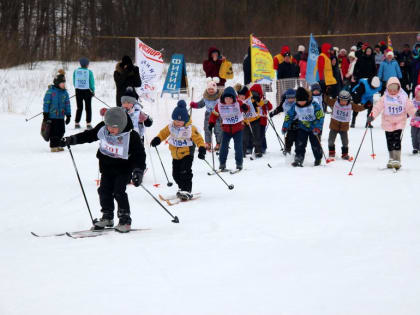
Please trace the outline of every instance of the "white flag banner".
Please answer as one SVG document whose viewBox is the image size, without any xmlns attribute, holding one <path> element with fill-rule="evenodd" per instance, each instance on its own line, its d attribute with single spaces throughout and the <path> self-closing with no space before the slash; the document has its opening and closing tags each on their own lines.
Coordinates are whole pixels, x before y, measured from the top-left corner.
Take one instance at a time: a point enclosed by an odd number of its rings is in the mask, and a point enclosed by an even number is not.
<svg viewBox="0 0 420 315">
<path fill-rule="evenodd" d="M 140 76 L 142 83 L 141 87 L 136 89 L 140 97 L 151 102 L 155 102 L 156 92 L 156 85 L 160 80 L 163 70 L 164 63 L 163 62 L 163 56 L 161 52 L 155 50 L 144 43 L 140 39 L 136 38 L 135 43 L 135 53 L 136 63 L 139 68 Z"/>
</svg>

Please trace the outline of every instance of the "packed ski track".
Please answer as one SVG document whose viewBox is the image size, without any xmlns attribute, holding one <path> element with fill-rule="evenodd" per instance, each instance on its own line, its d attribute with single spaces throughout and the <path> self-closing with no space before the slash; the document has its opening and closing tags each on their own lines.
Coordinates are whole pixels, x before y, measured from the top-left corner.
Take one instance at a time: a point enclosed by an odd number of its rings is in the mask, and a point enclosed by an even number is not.
<svg viewBox="0 0 420 315">
<path fill-rule="evenodd" d="M 396 173 L 383 169 L 388 159 L 385 137 L 378 118 L 374 123 L 373 135 L 376 158 L 372 160 L 370 134 L 366 138 L 351 177 L 347 176 L 352 164 L 339 158 L 320 167 L 313 167 L 314 158 L 308 145 L 303 169 L 290 167 L 292 159 L 283 157 L 275 134 L 270 126 L 267 132 L 268 152 L 262 159 L 244 159 L 244 170 L 236 174 L 220 173 L 226 182 L 235 186 L 232 191 L 216 176 L 207 176 L 211 169 L 202 160 L 194 159 L 193 192 L 201 194 L 199 199 L 167 207 L 181 222 L 173 224 L 171 218 L 144 190 L 130 185 L 127 190 L 133 219 L 132 227 L 146 230 L 125 234 L 111 232 L 95 237 L 75 239 L 66 236 L 39 238 L 31 235 L 31 231 L 40 234 L 62 233 L 89 229 L 91 222 L 68 150 L 53 155 L 39 133 L 42 115 L 26 123 L 25 119 L 42 111 L 42 97 L 60 63 L 46 62 L 31 71 L 21 67 L 0 71 L 0 77 L 8 77 L 1 83 L 2 109 L 0 116 L 2 147 L 0 158 L 2 173 L 2 196 L 0 240 L 0 314 L 280 314 L 418 314 L 420 309 L 420 249 L 418 196 L 417 185 L 420 174 L 420 156 L 412 156 L 410 130 L 407 123 L 402 142 L 402 169 Z M 96 182 L 98 176 L 97 143 L 71 147 L 94 217 L 100 216 Z M 168 186 L 155 151 L 146 149 L 148 170 L 142 183 L 155 195 L 173 195 L 177 188 Z M 112 76 L 115 62 L 91 62 L 97 81 L 97 97 L 114 107 L 115 91 Z M 144 102 L 145 111 L 154 118 L 154 125 L 146 130 L 149 142 L 168 121 L 176 100 L 165 96 L 154 104 Z M 358 117 L 355 129 L 349 130 L 350 154 L 355 156 L 363 134 L 366 115 L 363 111 Z M 206 82 L 197 64 L 186 67 L 190 83 L 194 88 L 194 100 L 198 100 Z M 171 157 L 167 145 L 160 145 L 158 149 L 169 175 L 171 171 Z M 204 110 L 193 110 L 193 123 L 202 133 Z M 100 122 L 99 110 L 104 105 L 93 98 L 93 124 Z M 70 77 L 77 63 L 70 63 L 67 72 L 69 95 L 74 95 Z M 329 119 L 327 114 L 321 143 L 326 153 Z M 72 99 L 72 121 L 66 128 L 66 135 L 73 135 L 75 103 Z M 226 167 L 234 170 L 233 143 Z M 235 79 L 227 82 L 228 86 L 243 79 L 235 64 Z M 272 119 L 280 132 L 283 114 Z M 275 93 L 268 93 L 268 97 L 275 105 Z M 340 141 L 338 137 L 336 145 L 339 153 Z M 211 154 L 205 157 L 211 163 Z"/>
</svg>

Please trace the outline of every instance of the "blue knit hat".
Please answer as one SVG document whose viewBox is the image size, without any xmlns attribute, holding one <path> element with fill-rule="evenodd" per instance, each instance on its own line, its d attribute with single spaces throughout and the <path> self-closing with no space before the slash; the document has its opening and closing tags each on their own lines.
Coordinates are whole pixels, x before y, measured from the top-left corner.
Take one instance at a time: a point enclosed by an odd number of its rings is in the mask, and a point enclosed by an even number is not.
<svg viewBox="0 0 420 315">
<path fill-rule="evenodd" d="M 287 91 L 286 89 L 285 96 L 287 98 L 295 98 L 296 96 L 296 91 L 293 89 L 288 89 Z"/>
<path fill-rule="evenodd" d="M 80 62 L 81 67 L 87 67 L 89 64 L 89 59 L 85 57 L 83 57 L 79 59 L 79 64 Z"/>
<path fill-rule="evenodd" d="M 186 102 L 183 100 L 179 100 L 176 107 L 175 108 L 172 113 L 172 120 L 184 121 L 185 124 L 189 122 L 190 118 L 190 117 L 186 108 Z"/>
<path fill-rule="evenodd" d="M 233 100 L 233 102 L 236 102 L 236 99 L 237 95 L 233 87 L 227 87 L 222 94 L 220 98 L 220 101 L 225 104 L 225 97 L 231 97 Z"/>
<path fill-rule="evenodd" d="M 318 90 L 320 93 L 322 89 L 320 84 L 317 82 L 313 83 L 311 86 L 311 90 L 312 92 L 316 90 Z"/>
</svg>

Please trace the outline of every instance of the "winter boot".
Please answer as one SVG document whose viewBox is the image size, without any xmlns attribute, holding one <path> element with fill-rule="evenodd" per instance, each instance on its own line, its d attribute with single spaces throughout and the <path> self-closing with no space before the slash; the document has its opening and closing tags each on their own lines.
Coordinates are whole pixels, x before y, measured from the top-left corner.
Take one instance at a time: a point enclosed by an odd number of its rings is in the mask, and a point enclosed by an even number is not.
<svg viewBox="0 0 420 315">
<path fill-rule="evenodd" d="M 75 123 L 75 129 L 80 129 L 81 128 L 80 123 Z"/>
<path fill-rule="evenodd" d="M 401 150 L 395 150 L 393 155 L 394 157 L 393 164 L 392 162 L 392 167 L 396 169 L 397 170 L 399 170 L 401 167 Z"/>
<path fill-rule="evenodd" d="M 261 158 L 263 156 L 261 152 L 255 154 L 256 158 Z"/>
<path fill-rule="evenodd" d="M 59 148 L 57 147 L 51 147 L 51 152 L 59 152 Z"/>
<path fill-rule="evenodd" d="M 192 199 L 193 198 L 193 194 L 191 194 L 191 192 L 179 190 L 176 195 L 177 195 L 178 198 L 183 201 L 187 201 Z"/>
<path fill-rule="evenodd" d="M 418 150 L 417 149 L 413 149 L 412 153 L 414 154 L 418 154 Z"/>
<path fill-rule="evenodd" d="M 224 164 L 220 164 L 219 166 L 219 170 L 220 172 L 224 172 L 226 169 L 226 165 Z"/>
<path fill-rule="evenodd" d="M 125 214 L 120 216 L 118 225 L 114 227 L 117 232 L 124 233 L 128 233 L 131 229 L 131 219 L 129 215 L 128 215 Z"/>
<path fill-rule="evenodd" d="M 94 221 L 94 225 L 92 228 L 92 230 L 102 230 L 106 228 L 104 227 L 113 227 L 114 225 L 113 214 L 111 213 L 103 213 L 102 218 L 98 220 L 96 218 Z"/>
<path fill-rule="evenodd" d="M 242 170 L 243 168 L 243 166 L 241 165 L 236 165 L 236 169 L 238 170 Z"/>
<path fill-rule="evenodd" d="M 65 151 L 64 150 L 64 148 L 60 147 L 57 148 L 59 152 Z"/>
<path fill-rule="evenodd" d="M 295 157 L 294 163 L 293 161 L 291 165 L 294 167 L 303 167 L 303 160 L 301 158 Z"/>
<path fill-rule="evenodd" d="M 342 154 L 341 158 L 345 160 L 350 160 L 350 157 L 348 153 L 348 147 L 343 147 L 341 148 L 342 150 Z"/>
<path fill-rule="evenodd" d="M 393 168 L 394 155 L 394 151 L 389 151 L 389 160 L 387 164 L 387 168 Z"/>
<path fill-rule="evenodd" d="M 86 125 L 86 129 L 89 130 L 91 130 L 93 128 L 91 124 L 92 123 L 87 123 Z"/>
<path fill-rule="evenodd" d="M 329 146 L 329 157 L 331 158 L 335 158 L 335 146 Z"/>
<path fill-rule="evenodd" d="M 316 159 L 314 163 L 314 166 L 320 166 L 321 164 L 322 159 Z"/>
</svg>

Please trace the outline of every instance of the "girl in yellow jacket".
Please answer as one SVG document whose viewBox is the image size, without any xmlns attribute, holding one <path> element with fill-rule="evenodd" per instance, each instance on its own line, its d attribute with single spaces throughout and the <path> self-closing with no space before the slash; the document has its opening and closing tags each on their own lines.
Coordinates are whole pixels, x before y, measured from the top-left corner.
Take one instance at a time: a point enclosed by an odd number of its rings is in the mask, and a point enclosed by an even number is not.
<svg viewBox="0 0 420 315">
<path fill-rule="evenodd" d="M 201 135 L 198 131 L 196 127 L 191 124 L 190 117 L 186 108 L 186 104 L 184 100 L 179 100 L 172 114 L 172 118 L 173 122 L 162 129 L 159 133 L 151 142 L 151 146 L 155 147 L 168 138 L 169 146 L 173 160 L 172 165 L 173 166 L 172 175 L 179 188 L 176 196 L 182 200 L 189 200 L 194 196 L 191 194 L 192 188 L 192 180 L 193 176 L 192 171 L 192 166 L 195 147 L 196 145 L 199 151 L 198 156 L 199 159 L 204 159 L 206 152 L 204 141 Z"/>
</svg>

